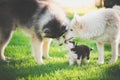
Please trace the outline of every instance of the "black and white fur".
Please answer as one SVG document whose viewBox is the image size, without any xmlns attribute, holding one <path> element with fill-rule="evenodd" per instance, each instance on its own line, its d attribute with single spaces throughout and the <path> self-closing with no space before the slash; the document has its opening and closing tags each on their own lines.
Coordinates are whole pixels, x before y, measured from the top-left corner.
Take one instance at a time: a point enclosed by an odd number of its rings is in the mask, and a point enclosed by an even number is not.
<svg viewBox="0 0 120 80">
<path fill-rule="evenodd" d="M 86 45 L 78 45 L 74 41 L 68 41 L 69 42 L 69 44 L 72 44 L 74 46 L 71 48 L 71 51 L 73 51 L 74 53 L 73 55 L 75 54 L 77 54 L 71 58 L 68 58 L 71 59 L 71 60 L 68 61 L 74 60 L 72 62 L 74 63 L 76 60 L 78 65 L 81 65 L 81 62 L 83 59 L 86 59 L 87 64 L 89 62 L 89 59 L 90 59 L 90 51 L 92 51 L 94 49 L 90 48 L 87 46 Z M 72 64 L 69 64 L 72 65 Z M 70 56 L 70 55 L 69 55 Z M 77 56 L 76 56 L 77 55 Z M 70 62 L 71 63 L 71 62 Z"/>
<path fill-rule="evenodd" d="M 32 48 L 32 52 L 34 56 L 36 62 L 41 63 L 43 63 L 42 56 L 47 57 L 49 57 L 48 53 L 50 41 L 52 41 L 48 39 L 44 39 L 47 37 L 48 38 L 59 38 L 66 30 L 66 26 L 68 22 L 68 19 L 65 14 L 63 10 L 59 7 L 53 3 L 48 0 L 0 0 L 0 60 L 6 60 L 8 59 L 4 56 L 4 52 L 5 48 L 9 42 L 11 37 L 12 37 L 12 33 L 16 28 L 20 28 L 21 29 L 25 32 L 30 35 L 31 39 Z"/>
</svg>

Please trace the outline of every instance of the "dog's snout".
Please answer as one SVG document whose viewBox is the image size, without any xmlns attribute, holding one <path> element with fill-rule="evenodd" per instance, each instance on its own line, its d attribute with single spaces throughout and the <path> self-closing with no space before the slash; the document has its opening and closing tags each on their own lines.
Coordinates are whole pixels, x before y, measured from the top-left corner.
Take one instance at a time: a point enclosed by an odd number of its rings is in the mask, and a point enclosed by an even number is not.
<svg viewBox="0 0 120 80">
<path fill-rule="evenodd" d="M 64 25 L 61 27 L 61 31 L 66 32 L 67 32 L 66 25 Z"/>
<path fill-rule="evenodd" d="M 66 30 L 66 26 L 64 24 L 61 28 L 61 30 Z"/>
</svg>

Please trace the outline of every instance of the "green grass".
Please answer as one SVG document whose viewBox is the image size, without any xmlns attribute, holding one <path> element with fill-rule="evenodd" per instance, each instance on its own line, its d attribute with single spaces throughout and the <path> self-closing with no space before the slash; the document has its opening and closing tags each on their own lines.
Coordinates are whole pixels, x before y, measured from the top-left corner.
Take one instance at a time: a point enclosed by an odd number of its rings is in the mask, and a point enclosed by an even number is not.
<svg viewBox="0 0 120 80">
<path fill-rule="evenodd" d="M 97 64 L 97 59 L 98 57 L 96 45 L 93 41 L 88 40 L 84 41 L 85 40 L 75 39 L 75 41 L 79 44 L 85 44 L 91 47 L 95 49 L 92 51 L 90 57 L 91 55 L 90 63 L 87 64 L 83 62 L 82 65 L 83 66 L 77 66 L 77 64 L 75 64 L 71 66 L 69 66 L 68 61 L 68 55 L 66 50 L 65 45 L 61 46 L 58 45 L 56 41 L 53 41 L 50 48 L 50 52 L 49 53 L 51 57 L 48 59 L 44 59 L 44 64 L 41 65 L 36 63 L 31 55 L 31 51 L 30 38 L 24 35 L 21 31 L 22 30 L 17 30 L 14 34 L 9 44 L 5 50 L 5 55 L 10 57 L 13 58 L 9 61 L 11 62 L 0 62 L 0 80 L 120 80 L 120 57 L 117 62 L 113 64 L 108 64 L 109 61 L 111 57 L 110 45 L 105 45 L 105 64 L 101 65 Z"/>
<path fill-rule="evenodd" d="M 14 35 L 8 46 L 5 51 L 5 55 L 10 57 L 13 59 L 9 62 L 0 62 L 0 80 L 119 80 L 120 78 L 119 73 L 120 75 L 120 59 L 114 64 L 108 64 L 108 62 L 111 56 L 110 48 L 109 45 L 106 45 L 105 48 L 105 64 L 101 65 L 97 64 L 96 62 L 98 57 L 97 53 L 96 44 L 92 41 L 87 41 L 76 39 L 74 40 L 80 44 L 85 44 L 89 46 L 94 48 L 94 49 L 91 53 L 91 59 L 90 63 L 86 64 L 83 61 L 82 66 L 77 66 L 77 64 L 72 65 L 74 66 L 69 66 L 68 63 L 68 57 L 67 52 L 65 48 L 65 45 L 61 46 L 58 46 L 57 42 L 55 41 L 52 42 L 50 50 L 50 56 L 52 56 L 48 59 L 44 59 L 44 64 L 41 65 L 36 63 L 31 55 L 31 52 L 30 41 L 29 37 L 24 36 L 24 34 L 19 30 L 17 30 Z"/>
</svg>

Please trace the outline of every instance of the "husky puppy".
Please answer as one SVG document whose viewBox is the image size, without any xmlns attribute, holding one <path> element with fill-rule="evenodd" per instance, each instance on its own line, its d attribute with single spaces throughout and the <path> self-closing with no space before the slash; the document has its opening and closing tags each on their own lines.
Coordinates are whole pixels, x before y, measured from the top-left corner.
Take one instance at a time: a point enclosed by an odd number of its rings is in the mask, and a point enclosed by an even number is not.
<svg viewBox="0 0 120 80">
<path fill-rule="evenodd" d="M 90 51 L 94 50 L 93 49 L 88 47 L 89 46 L 83 45 L 78 45 L 73 41 L 69 41 L 69 43 L 73 44 L 73 48 L 71 48 L 71 51 L 75 52 L 73 53 L 77 55 L 77 57 L 73 57 L 74 59 L 73 58 L 74 61 L 72 62 L 77 61 L 77 64 L 80 65 L 81 65 L 81 59 L 82 61 L 85 57 L 87 64 L 89 62 L 90 56 Z"/>
<path fill-rule="evenodd" d="M 54 3 L 49 1 L 50 0 L 0 0 L 0 59 L 3 60 L 7 60 L 7 57 L 4 56 L 4 52 L 5 48 L 9 42 L 11 37 L 12 37 L 12 33 L 16 28 L 20 28 L 21 29 L 26 33 L 30 35 L 31 39 L 32 48 L 32 52 L 34 56 L 36 62 L 41 63 L 43 63 L 42 56 L 42 55 L 45 57 L 49 57 L 48 53 L 50 41 L 52 41 L 44 38 L 58 38 L 63 35 L 66 31 L 66 26 L 68 22 L 68 19 L 65 14 L 63 10 L 55 4 Z"/>
<path fill-rule="evenodd" d="M 90 39 L 95 41 L 97 45 L 99 55 L 98 59 L 98 63 L 103 64 L 104 62 L 104 44 L 107 43 L 111 44 L 112 52 L 112 57 L 109 63 L 113 63 L 117 61 L 118 57 L 119 54 L 120 56 L 120 53 L 118 53 L 119 46 L 120 40 L 120 8 L 119 6 L 115 6 L 112 8 L 100 9 L 96 11 L 93 11 L 84 15 L 85 16 L 81 16 L 75 15 L 71 22 L 69 26 L 69 29 L 67 33 L 65 38 L 67 39 L 65 40 L 69 40 L 72 37 L 78 37 L 82 39 Z M 67 44 L 67 48 L 69 52 L 69 54 L 73 53 L 69 50 L 72 48 L 68 47 L 72 44 Z M 71 63 L 72 65 L 72 62 Z"/>
</svg>

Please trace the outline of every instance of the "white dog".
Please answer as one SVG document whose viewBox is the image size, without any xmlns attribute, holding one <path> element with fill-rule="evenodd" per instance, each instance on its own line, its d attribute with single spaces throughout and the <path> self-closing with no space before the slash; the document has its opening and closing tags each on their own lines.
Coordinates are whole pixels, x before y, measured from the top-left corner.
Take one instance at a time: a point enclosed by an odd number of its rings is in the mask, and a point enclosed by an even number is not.
<svg viewBox="0 0 120 80">
<path fill-rule="evenodd" d="M 109 43 L 111 44 L 112 52 L 112 57 L 110 61 L 110 63 L 112 63 L 116 62 L 118 58 L 118 54 L 120 38 L 120 8 L 119 6 L 115 6 L 112 8 L 102 9 L 96 10 L 98 11 L 93 11 L 87 14 L 86 14 L 83 16 L 74 15 L 74 17 L 71 22 L 69 28 L 69 29 L 65 37 L 66 41 L 72 40 L 70 39 L 73 37 L 78 37 L 82 39 L 90 39 L 96 41 L 97 46 L 99 54 L 98 61 L 98 63 L 103 64 L 104 62 L 104 43 Z M 65 45 L 67 46 L 67 48 L 69 52 L 69 64 L 72 65 L 74 63 L 72 57 L 73 53 L 70 49 L 74 46 L 69 46 L 73 44 L 70 43 Z M 120 53 L 119 54 L 120 56 Z"/>
</svg>

